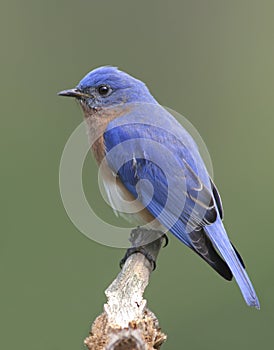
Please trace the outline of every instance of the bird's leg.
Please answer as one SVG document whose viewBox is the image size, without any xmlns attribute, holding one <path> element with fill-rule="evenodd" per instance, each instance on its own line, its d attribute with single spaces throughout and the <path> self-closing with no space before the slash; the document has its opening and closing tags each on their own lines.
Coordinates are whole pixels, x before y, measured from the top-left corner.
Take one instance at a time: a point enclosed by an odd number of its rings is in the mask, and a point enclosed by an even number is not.
<svg viewBox="0 0 274 350">
<path fill-rule="evenodd" d="M 132 245 L 126 252 L 125 256 L 123 258 L 120 262 L 120 266 L 121 268 L 130 255 L 137 253 L 143 254 L 150 263 L 153 271 L 156 267 L 156 261 L 160 248 L 163 246 L 165 247 L 168 243 L 168 237 L 160 231 L 144 229 L 144 228 L 139 227 L 136 229 L 132 230 L 130 238 Z M 165 241 L 164 246 L 163 241 Z"/>
</svg>

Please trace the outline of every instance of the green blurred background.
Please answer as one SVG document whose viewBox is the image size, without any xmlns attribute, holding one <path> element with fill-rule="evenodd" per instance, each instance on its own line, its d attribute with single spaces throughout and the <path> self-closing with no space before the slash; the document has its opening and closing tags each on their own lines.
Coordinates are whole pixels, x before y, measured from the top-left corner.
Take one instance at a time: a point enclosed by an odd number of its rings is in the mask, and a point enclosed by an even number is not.
<svg viewBox="0 0 274 350">
<path fill-rule="evenodd" d="M 169 247 L 161 252 L 157 269 L 153 274 L 146 295 L 149 307 L 157 314 L 162 328 L 169 336 L 163 349 L 271 349 L 274 320 L 273 295 L 273 204 L 274 52 L 274 1 L 215 0 L 139 1 L 38 0 L 12 1 L 2 0 L 0 14 L 1 44 L 1 212 L 0 258 L 1 284 L 0 290 L 1 349 L 84 349 L 83 341 L 93 320 L 102 310 L 105 300 L 104 291 L 119 271 L 118 263 L 125 251 L 100 245 L 88 239 L 75 228 L 67 216 L 60 198 L 58 184 L 58 167 L 63 148 L 69 136 L 82 119 L 80 108 L 74 102 L 56 97 L 57 91 L 74 86 L 90 69 L 107 64 L 114 65 L 145 81 L 158 101 L 186 116 L 199 131 L 207 145 L 214 163 L 215 179 L 223 198 L 225 209 L 225 224 L 233 241 L 243 256 L 261 301 L 261 312 L 246 306 L 235 283 L 228 283 L 220 278 L 198 257 L 172 237 Z M 112 220 L 112 214 L 99 198 L 95 165 L 90 158 L 86 162 L 84 178 L 89 198 L 96 212 Z"/>
</svg>

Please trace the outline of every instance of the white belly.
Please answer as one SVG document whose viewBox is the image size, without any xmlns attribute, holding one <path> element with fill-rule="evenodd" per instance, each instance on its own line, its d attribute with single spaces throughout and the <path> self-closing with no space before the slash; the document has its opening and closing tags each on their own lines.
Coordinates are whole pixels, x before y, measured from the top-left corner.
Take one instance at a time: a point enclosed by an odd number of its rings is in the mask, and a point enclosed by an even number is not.
<svg viewBox="0 0 274 350">
<path fill-rule="evenodd" d="M 149 228 L 157 230 L 164 230 L 163 226 L 157 221 L 143 205 L 139 200 L 135 199 L 133 195 L 128 191 L 117 176 L 110 169 L 105 162 L 102 162 L 99 171 L 99 179 L 101 180 L 100 187 L 102 195 L 114 211 L 116 215 L 122 217 L 132 224 L 136 226 L 141 226 L 145 225 Z"/>
</svg>

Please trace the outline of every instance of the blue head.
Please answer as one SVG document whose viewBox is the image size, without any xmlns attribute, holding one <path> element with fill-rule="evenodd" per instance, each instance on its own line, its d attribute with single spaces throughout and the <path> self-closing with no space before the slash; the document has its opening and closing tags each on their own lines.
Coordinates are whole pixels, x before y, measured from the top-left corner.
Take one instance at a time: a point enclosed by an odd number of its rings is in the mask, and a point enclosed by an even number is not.
<svg viewBox="0 0 274 350">
<path fill-rule="evenodd" d="M 88 73 L 80 82 L 75 89 L 67 90 L 58 93 L 63 96 L 69 96 L 74 97 L 80 101 L 84 106 L 92 109 L 105 108 L 120 104 L 131 103 L 156 103 L 155 99 L 153 98 L 145 84 L 142 81 L 138 80 L 114 67 L 108 66 L 104 66 L 96 69 Z"/>
</svg>

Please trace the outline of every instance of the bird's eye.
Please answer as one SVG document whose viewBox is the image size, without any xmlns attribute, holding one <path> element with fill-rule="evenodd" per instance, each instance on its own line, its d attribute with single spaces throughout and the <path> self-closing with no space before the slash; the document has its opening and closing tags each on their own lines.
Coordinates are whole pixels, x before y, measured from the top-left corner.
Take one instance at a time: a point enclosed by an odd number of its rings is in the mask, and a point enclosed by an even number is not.
<svg viewBox="0 0 274 350">
<path fill-rule="evenodd" d="M 111 92 L 111 88 L 107 85 L 101 85 L 98 87 L 98 91 L 101 96 L 105 96 L 109 94 Z"/>
</svg>

